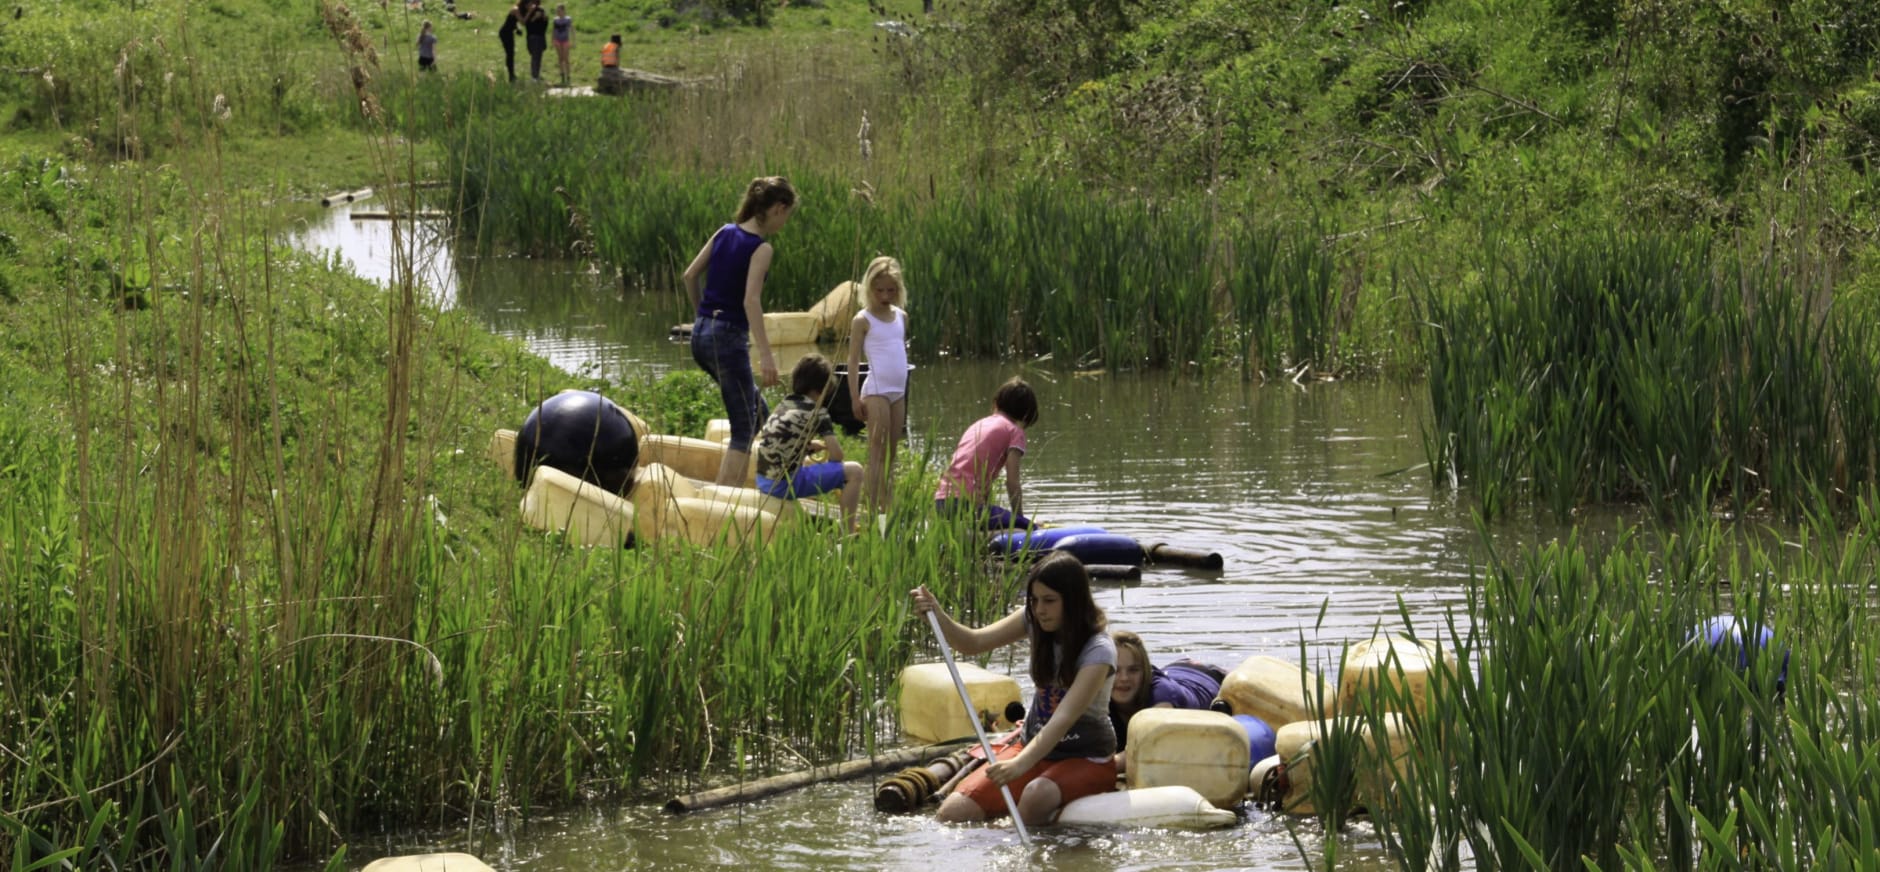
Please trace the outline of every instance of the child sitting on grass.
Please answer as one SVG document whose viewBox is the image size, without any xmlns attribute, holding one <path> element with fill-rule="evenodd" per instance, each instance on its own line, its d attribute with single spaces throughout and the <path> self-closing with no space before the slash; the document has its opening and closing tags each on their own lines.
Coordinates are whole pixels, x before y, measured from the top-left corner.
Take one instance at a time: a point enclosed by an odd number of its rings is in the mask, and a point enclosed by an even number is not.
<svg viewBox="0 0 1880 872">
<path fill-rule="evenodd" d="M 861 463 L 844 462 L 831 418 L 821 404 L 832 377 L 832 366 L 822 354 L 813 353 L 804 356 L 791 371 L 791 394 L 785 397 L 764 423 L 757 440 L 757 489 L 771 496 L 790 500 L 841 489 L 840 505 L 845 529 L 852 532 L 857 529 L 855 516 L 863 475 Z M 828 462 L 802 465 L 813 446 L 812 439 L 820 437 Z"/>
</svg>

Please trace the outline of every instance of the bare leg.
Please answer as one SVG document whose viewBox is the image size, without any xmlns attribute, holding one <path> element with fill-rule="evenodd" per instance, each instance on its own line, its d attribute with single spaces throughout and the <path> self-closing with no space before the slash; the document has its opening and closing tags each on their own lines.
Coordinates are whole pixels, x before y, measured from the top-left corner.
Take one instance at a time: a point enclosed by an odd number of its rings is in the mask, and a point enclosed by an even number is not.
<svg viewBox="0 0 1880 872">
<path fill-rule="evenodd" d="M 893 474 L 900 444 L 906 431 L 907 406 L 905 396 L 891 404 L 891 417 L 892 423 L 882 477 L 882 511 L 886 513 L 893 498 Z"/>
<path fill-rule="evenodd" d="M 865 396 L 863 400 L 871 424 L 868 428 L 867 475 L 864 491 L 864 503 L 871 514 L 886 512 L 888 499 L 886 483 L 890 470 L 889 460 L 894 434 L 891 403 L 883 396 Z"/>
<path fill-rule="evenodd" d="M 726 448 L 715 484 L 744 487 L 750 460 L 750 452 L 733 450 Z"/>
<path fill-rule="evenodd" d="M 855 532 L 859 529 L 856 514 L 864 473 L 862 465 L 852 461 L 844 462 L 845 477 L 840 498 L 840 502 L 843 522 L 846 532 Z"/>
<path fill-rule="evenodd" d="M 1022 794 L 1018 799 L 1018 810 L 1027 826 L 1041 826 L 1050 824 L 1056 817 L 1062 804 L 1062 795 L 1059 786 L 1046 777 L 1039 777 L 1026 786 Z"/>
<path fill-rule="evenodd" d="M 944 798 L 936 815 L 936 820 L 945 823 L 968 822 L 977 822 L 985 820 L 985 813 L 976 803 L 961 794 L 953 793 Z"/>
</svg>

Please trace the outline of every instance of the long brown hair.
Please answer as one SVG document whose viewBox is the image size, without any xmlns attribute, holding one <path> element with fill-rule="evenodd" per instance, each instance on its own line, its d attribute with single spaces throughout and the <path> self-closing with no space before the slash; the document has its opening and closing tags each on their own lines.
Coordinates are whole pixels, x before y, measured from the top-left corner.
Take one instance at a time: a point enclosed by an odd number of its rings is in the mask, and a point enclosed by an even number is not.
<svg viewBox="0 0 1880 872">
<path fill-rule="evenodd" d="M 1089 640 L 1107 627 L 1107 617 L 1091 596 L 1089 577 L 1082 563 L 1067 552 L 1053 551 L 1032 567 L 1026 583 L 1027 618 L 1032 648 L 1031 679 L 1036 686 L 1055 686 L 1068 689 L 1074 681 L 1078 670 L 1077 658 Z M 1031 614 L 1031 586 L 1034 582 L 1043 584 L 1061 597 L 1063 614 L 1058 630 L 1048 633 L 1041 630 Z M 1058 662 L 1058 651 L 1065 653 L 1065 662 Z"/>
<path fill-rule="evenodd" d="M 794 205 L 797 200 L 796 191 L 787 178 L 779 176 L 753 178 L 745 192 L 736 215 L 735 223 L 741 223 L 767 213 L 774 205 Z"/>
<path fill-rule="evenodd" d="M 1120 673 L 1122 651 L 1128 649 L 1135 656 L 1141 669 L 1141 678 L 1127 703 L 1119 706 L 1112 701 L 1112 707 L 1126 715 L 1131 714 L 1151 706 L 1153 701 L 1152 690 L 1152 672 L 1145 645 L 1137 633 L 1125 630 L 1112 633 L 1112 638 L 1118 651 L 1118 669 Z"/>
</svg>

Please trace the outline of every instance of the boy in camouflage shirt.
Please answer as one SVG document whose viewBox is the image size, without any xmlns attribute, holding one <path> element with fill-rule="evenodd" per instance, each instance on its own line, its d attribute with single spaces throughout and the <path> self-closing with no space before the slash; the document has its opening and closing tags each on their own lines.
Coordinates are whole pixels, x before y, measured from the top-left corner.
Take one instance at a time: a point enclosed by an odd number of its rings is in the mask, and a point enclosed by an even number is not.
<svg viewBox="0 0 1880 872">
<path fill-rule="evenodd" d="M 857 529 L 855 516 L 863 474 L 862 464 L 844 461 L 831 419 L 821 402 L 833 375 L 829 361 L 818 352 L 805 355 L 795 366 L 791 375 L 791 393 L 774 409 L 755 441 L 757 456 L 757 489 L 772 496 L 790 500 L 841 489 L 840 505 L 845 528 L 851 531 Z M 803 465 L 818 438 L 827 458 L 827 462 Z"/>
</svg>

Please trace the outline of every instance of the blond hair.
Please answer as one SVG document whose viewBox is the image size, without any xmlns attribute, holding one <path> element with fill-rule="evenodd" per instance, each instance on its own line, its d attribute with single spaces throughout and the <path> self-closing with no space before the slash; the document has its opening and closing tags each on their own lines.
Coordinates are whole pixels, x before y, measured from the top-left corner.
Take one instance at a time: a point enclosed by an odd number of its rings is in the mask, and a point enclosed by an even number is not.
<svg viewBox="0 0 1880 872">
<path fill-rule="evenodd" d="M 892 305 L 905 309 L 907 305 L 907 289 L 900 264 L 894 257 L 884 255 L 874 258 L 865 270 L 861 284 L 862 295 L 865 301 L 871 298 L 876 278 L 886 275 L 893 281 L 898 291 Z"/>
</svg>

